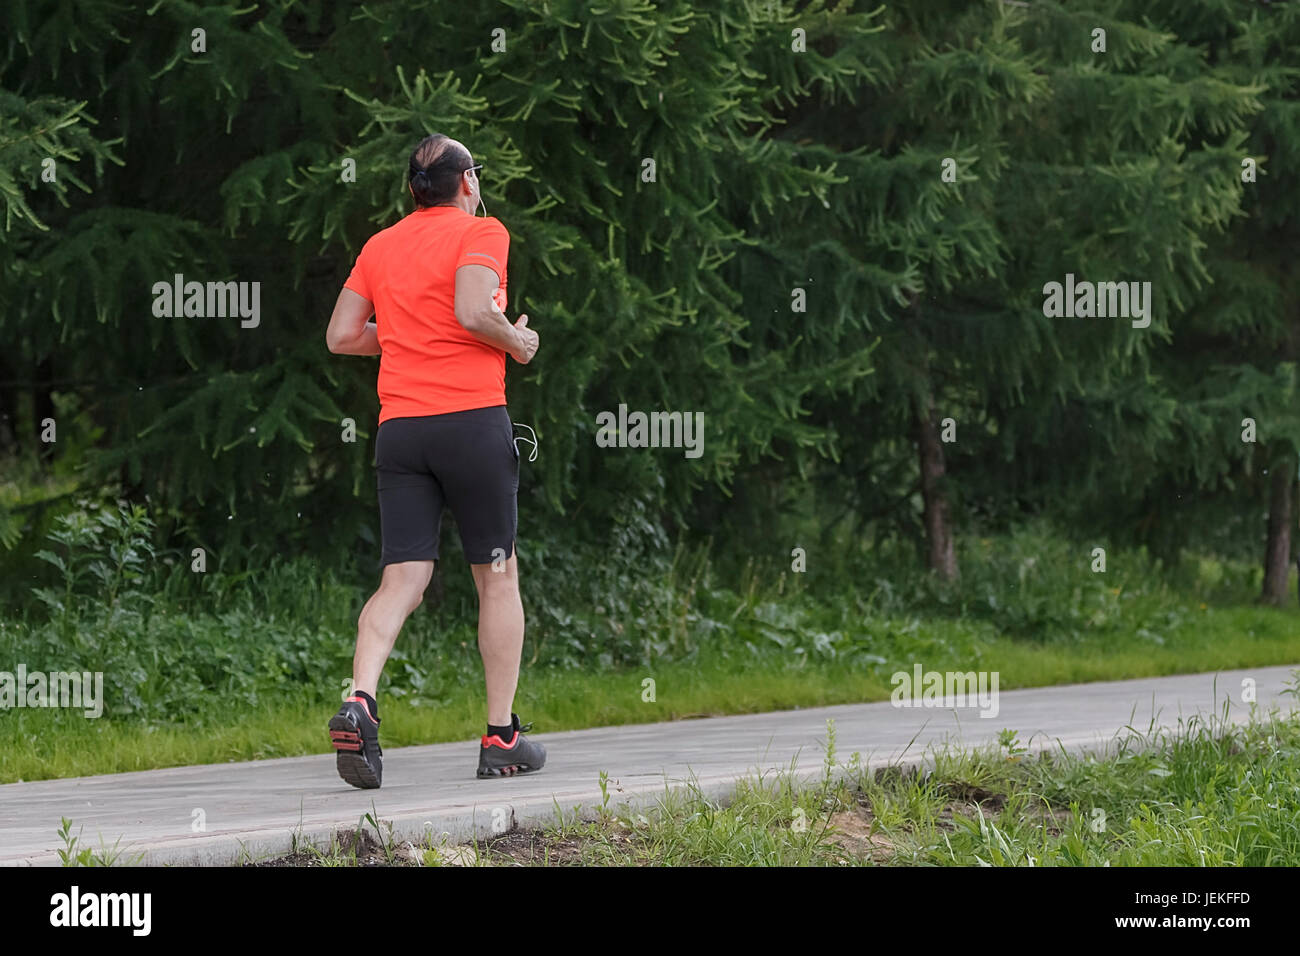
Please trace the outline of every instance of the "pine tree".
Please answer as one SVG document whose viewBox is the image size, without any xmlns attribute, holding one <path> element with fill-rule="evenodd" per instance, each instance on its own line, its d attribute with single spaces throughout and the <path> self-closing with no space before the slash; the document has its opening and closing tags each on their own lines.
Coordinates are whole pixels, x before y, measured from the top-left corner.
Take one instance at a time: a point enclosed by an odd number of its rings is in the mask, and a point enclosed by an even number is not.
<svg viewBox="0 0 1300 956">
<path fill-rule="evenodd" d="M 373 537 L 374 362 L 329 355 L 322 338 L 330 307 L 363 241 L 407 212 L 405 154 L 428 131 L 450 132 L 483 160 L 486 206 L 512 230 L 509 313 L 529 312 L 543 339 L 538 363 L 509 371 L 511 414 L 537 428 L 543 449 L 523 480 L 538 538 L 602 537 L 614 526 L 657 541 L 665 527 L 699 534 L 764 535 L 786 513 L 832 522 L 847 509 L 862 531 L 910 535 L 941 578 L 957 578 L 956 536 L 965 521 L 1045 513 L 1175 547 L 1187 534 L 1183 500 L 1194 499 L 1244 527 L 1268 490 L 1273 516 L 1266 589 L 1275 594 L 1296 464 L 1294 294 L 1284 257 L 1291 244 L 1287 178 L 1240 182 L 1241 158 L 1254 155 L 1264 170 L 1300 145 L 1293 117 L 1295 15 L 1289 6 L 1010 3 L 927 0 L 885 8 L 852 2 L 584 3 L 372 4 L 361 14 L 322 0 L 277 0 L 249 9 L 163 4 L 152 10 L 90 0 L 74 9 L 18 2 L 0 12 L 6 44 L 0 64 L 0 192 L 8 213 L 0 296 L 16 347 L 2 359 L 0 399 L 17 445 L 36 447 L 32 422 L 57 413 L 64 468 L 91 448 L 84 486 L 151 498 L 167 533 L 225 552 L 310 547 L 337 553 Z M 619 408 L 705 413 L 704 456 L 600 449 L 595 416 Z M 1044 315 L 1044 286 L 1071 274 L 1085 281 L 1151 281 L 1152 324 Z M 262 283 L 260 322 L 154 315 L 153 286 L 176 276 Z M 1253 452 L 1231 424 L 1254 413 L 1263 441 Z M 60 169 L 55 184 L 39 179 L 47 157 Z"/>
<path fill-rule="evenodd" d="M 66 210 L 32 201 L 52 232 L 25 252 L 23 270 L 60 281 L 31 284 L 10 273 L 4 292 L 31 337 L 20 353 L 36 367 L 52 363 L 69 405 L 62 433 L 97 434 L 87 483 L 152 498 L 168 531 L 224 551 L 306 545 L 342 550 L 373 521 L 372 468 L 375 363 L 328 355 L 322 335 L 334 299 L 364 239 L 410 210 L 403 177 L 408 150 L 431 130 L 452 133 L 483 161 L 486 205 L 512 229 L 510 312 L 528 311 L 543 336 L 543 358 L 527 370 L 512 368 L 509 395 L 513 416 L 536 427 L 544 450 L 524 481 L 563 523 L 576 513 L 594 530 L 646 513 L 661 521 L 686 522 L 692 496 L 705 487 L 727 488 L 741 466 L 765 456 L 777 441 L 826 451 L 825 431 L 800 421 L 797 401 L 811 386 L 777 354 L 748 358 L 743 292 L 725 282 L 717 267 L 754 244 L 753 210 L 827 186 L 833 176 L 763 141 L 771 82 L 749 68 L 752 51 L 775 37 L 771 15 L 758 4 L 628 3 L 602 10 L 578 3 L 481 5 L 377 4 L 355 17 L 334 3 L 276 1 L 254 8 L 162 6 L 148 11 L 92 0 L 42 21 L 27 3 L 7 8 L 6 35 L 13 37 L 0 85 L 63 98 L 88 90 L 101 139 L 117 141 L 122 164 L 87 178 L 94 193 Z M 595 416 L 622 404 L 634 409 L 704 412 L 705 455 L 612 453 L 595 445 Z M 152 288 L 177 274 L 201 281 L 260 281 L 260 323 L 153 314 Z M 854 64 L 829 55 L 813 65 L 802 100 Z M 864 358 L 855 354 L 821 360 L 822 377 L 860 376 Z M 339 440 L 350 418 L 358 441 Z"/>
<path fill-rule="evenodd" d="M 1150 10 L 1152 16 L 1204 51 L 1220 75 L 1258 91 L 1259 107 L 1247 122 L 1248 137 L 1217 175 L 1243 184 L 1243 209 L 1229 233 L 1211 244 L 1205 258 L 1215 284 L 1189 309 L 1157 368 L 1160 385 L 1176 398 L 1180 414 L 1175 440 L 1166 449 L 1168 479 L 1153 488 L 1152 497 L 1196 489 L 1211 508 L 1204 517 L 1254 548 L 1259 541 L 1264 554 L 1262 600 L 1278 605 L 1286 601 L 1295 519 L 1296 477 L 1300 454 L 1300 387 L 1296 363 L 1300 356 L 1300 292 L 1293 278 L 1290 250 L 1298 238 L 1292 207 L 1294 190 L 1285 163 L 1300 144 L 1296 107 L 1300 70 L 1293 53 L 1300 38 L 1300 16 L 1291 4 L 1223 5 L 1212 18 L 1170 2 Z M 1256 518 L 1260 504 L 1267 510 L 1266 528 Z M 1201 132 L 1212 133 L 1213 116 L 1204 119 Z"/>
<path fill-rule="evenodd" d="M 827 311 L 816 323 L 816 336 L 841 349 L 860 349 L 878 338 L 873 373 L 842 402 L 829 397 L 810 417 L 832 422 L 860 514 L 915 533 L 928 565 L 948 581 L 957 577 L 953 524 L 966 512 L 1007 516 L 1042 507 L 1060 511 L 1071 492 L 1094 500 L 1116 478 L 1115 455 L 1142 460 L 1152 441 L 1171 432 L 1175 409 L 1165 394 L 1143 390 L 1151 351 L 1167 333 L 1174 313 L 1209 279 L 1199 253 L 1208 236 L 1224 226 L 1241 201 L 1239 183 L 1213 175 L 1239 150 L 1246 119 L 1257 105 L 1253 88 L 1213 75 L 1193 49 L 1113 3 L 1106 12 L 1079 12 L 1048 3 L 1019 6 L 932 2 L 891 9 L 881 21 L 879 68 L 858 78 L 853 105 L 833 104 L 800 116 L 783 135 L 791 141 L 811 140 L 847 179 L 831 214 L 795 207 L 774 228 L 775 235 L 797 235 L 785 276 L 811 276 Z M 1069 274 L 1094 281 L 1145 280 L 1155 292 L 1155 319 L 1147 330 L 1120 319 L 1055 318 L 1044 315 L 1044 286 Z M 803 330 L 768 329 L 773 348 L 787 347 Z M 1196 119 L 1215 129 L 1214 139 L 1191 135 Z M 1106 52 L 1094 52 L 1096 27 L 1106 30 Z"/>
</svg>

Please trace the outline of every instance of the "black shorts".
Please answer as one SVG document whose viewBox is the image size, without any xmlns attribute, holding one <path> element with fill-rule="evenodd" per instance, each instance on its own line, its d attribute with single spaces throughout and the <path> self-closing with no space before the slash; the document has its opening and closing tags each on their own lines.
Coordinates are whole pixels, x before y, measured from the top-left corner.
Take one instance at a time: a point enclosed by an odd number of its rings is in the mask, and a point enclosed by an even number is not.
<svg viewBox="0 0 1300 956">
<path fill-rule="evenodd" d="M 512 556 L 516 534 L 519 456 L 507 407 L 503 405 L 422 417 L 392 418 L 381 423 L 377 431 L 375 459 L 382 532 L 381 566 L 399 562 L 438 559 L 442 507 L 448 507 L 455 519 L 467 559 L 471 564 L 485 564 Z"/>
</svg>

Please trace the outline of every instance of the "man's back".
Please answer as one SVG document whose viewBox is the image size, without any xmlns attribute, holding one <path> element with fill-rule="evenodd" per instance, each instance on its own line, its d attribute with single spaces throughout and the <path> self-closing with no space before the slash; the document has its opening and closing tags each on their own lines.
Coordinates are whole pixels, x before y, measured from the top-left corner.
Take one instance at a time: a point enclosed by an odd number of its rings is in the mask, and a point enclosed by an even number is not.
<svg viewBox="0 0 1300 956">
<path fill-rule="evenodd" d="M 455 316 L 455 272 L 463 265 L 483 265 L 496 271 L 501 284 L 496 304 L 503 310 L 509 235 L 498 219 L 473 217 L 456 206 L 435 206 L 416 210 L 394 225 L 372 236 L 366 243 L 345 286 L 374 303 L 381 357 L 378 384 L 381 423 L 389 418 L 425 416 L 505 404 L 505 352 L 472 336 Z"/>
</svg>

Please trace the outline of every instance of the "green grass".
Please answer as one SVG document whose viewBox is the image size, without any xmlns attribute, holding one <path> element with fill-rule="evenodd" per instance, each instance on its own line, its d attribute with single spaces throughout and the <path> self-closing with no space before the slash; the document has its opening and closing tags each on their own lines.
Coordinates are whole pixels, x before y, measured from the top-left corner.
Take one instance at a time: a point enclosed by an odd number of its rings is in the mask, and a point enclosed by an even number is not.
<svg viewBox="0 0 1300 956">
<path fill-rule="evenodd" d="M 1051 752 L 1036 759 L 1008 760 L 1004 754 L 983 751 L 973 754 L 951 753 L 940 756 L 932 773 L 863 781 L 857 799 L 891 847 L 890 863 L 944 865 L 1295 866 L 1300 863 L 1300 720 L 1294 719 L 1235 727 L 1212 718 L 1194 718 L 1175 732 L 1134 733 L 1121 741 L 1118 754 L 1102 760 Z"/>
<path fill-rule="evenodd" d="M 912 666 L 904 657 L 871 667 L 845 667 L 835 661 L 792 663 L 771 656 L 755 662 L 705 653 L 692 660 L 612 672 L 525 671 L 515 706 L 526 719 L 539 719 L 539 731 L 549 732 L 590 727 L 884 700 L 890 695 L 889 673 Z M 323 688 L 297 688 L 238 707 L 197 713 L 186 722 L 93 720 L 56 709 L 8 711 L 3 718 L 8 745 L 0 751 L 0 782 L 132 771 L 164 767 L 323 753 L 329 750 L 323 727 L 339 698 Z M 1206 611 L 1158 646 L 1139 648 L 1108 647 L 1104 642 L 1042 647 L 991 636 L 982 646 L 979 667 L 998 670 L 1001 689 L 1295 663 L 1300 661 L 1300 617 L 1260 607 Z M 451 687 L 435 706 L 386 697 L 381 703 L 385 747 L 474 739 L 482 733 L 483 713 L 481 682 Z M 936 652 L 922 660 L 927 670 L 969 669 L 975 665 L 962 655 Z M 642 701 L 644 678 L 655 680 L 655 701 Z M 933 625 L 935 638 L 943 636 L 945 625 Z"/>
<path fill-rule="evenodd" d="M 1194 718 L 1172 731 L 1131 731 L 1114 741 L 1103 755 L 1054 751 L 1025 756 L 1012 733 L 1000 748 L 931 751 L 918 765 L 866 770 L 855 752 L 846 763 L 837 760 L 833 722 L 828 725 L 822 779 L 800 785 L 789 772 L 774 772 L 742 780 L 728 798 L 712 798 L 694 784 L 665 792 L 654 807 L 639 810 L 611 799 L 607 776 L 601 776 L 602 801 L 597 806 L 558 812 L 552 825 L 508 833 L 460 847 L 395 842 L 385 822 L 367 814 L 353 831 L 339 831 L 326 847 L 301 847 L 293 855 L 260 865 L 362 865 L 841 866 L 1300 866 L 1300 716 L 1273 713 L 1236 727 L 1222 717 Z"/>
</svg>

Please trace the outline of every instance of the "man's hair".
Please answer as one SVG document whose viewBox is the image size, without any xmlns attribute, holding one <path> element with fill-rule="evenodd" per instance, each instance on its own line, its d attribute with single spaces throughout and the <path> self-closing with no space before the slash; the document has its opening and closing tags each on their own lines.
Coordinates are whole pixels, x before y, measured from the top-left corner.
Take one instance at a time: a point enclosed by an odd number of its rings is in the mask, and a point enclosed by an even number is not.
<svg viewBox="0 0 1300 956">
<path fill-rule="evenodd" d="M 421 141 L 412 152 L 409 162 L 408 179 L 417 204 L 421 208 L 451 201 L 457 193 L 462 173 L 472 165 L 470 156 L 461 146 L 455 145 L 445 134 L 432 134 Z"/>
</svg>

